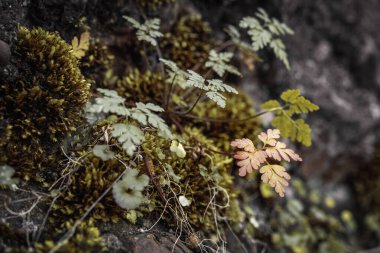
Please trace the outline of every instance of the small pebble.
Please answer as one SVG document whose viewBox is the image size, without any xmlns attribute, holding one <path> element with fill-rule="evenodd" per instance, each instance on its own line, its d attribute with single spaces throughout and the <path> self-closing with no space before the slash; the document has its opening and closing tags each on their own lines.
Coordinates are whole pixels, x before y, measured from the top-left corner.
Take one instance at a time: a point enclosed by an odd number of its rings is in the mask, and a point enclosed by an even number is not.
<svg viewBox="0 0 380 253">
<path fill-rule="evenodd" d="M 1 40 L 0 41 L 0 67 L 6 66 L 9 62 L 10 61 L 11 53 L 10 48 L 8 44 Z"/>
</svg>

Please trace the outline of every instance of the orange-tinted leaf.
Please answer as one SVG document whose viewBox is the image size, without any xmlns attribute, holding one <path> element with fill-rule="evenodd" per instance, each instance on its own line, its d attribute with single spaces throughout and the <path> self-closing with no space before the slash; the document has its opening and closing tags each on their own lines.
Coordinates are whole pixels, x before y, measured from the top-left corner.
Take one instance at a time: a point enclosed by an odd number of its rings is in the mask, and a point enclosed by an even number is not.
<svg viewBox="0 0 380 253">
<path fill-rule="evenodd" d="M 265 146 L 267 144 L 271 146 L 275 146 L 277 141 L 276 139 L 280 138 L 280 131 L 277 129 L 269 129 L 268 128 L 267 133 L 262 132 L 259 136 L 258 134 L 258 138 L 264 143 Z"/>
<path fill-rule="evenodd" d="M 255 148 L 253 143 L 250 139 L 244 138 L 242 139 L 237 139 L 231 142 L 231 146 L 239 148 L 246 150 L 244 151 L 254 152 Z"/>
<path fill-rule="evenodd" d="M 270 157 L 276 160 L 280 161 L 283 159 L 289 162 L 292 158 L 295 161 L 302 161 L 302 158 L 292 150 L 290 149 L 286 149 L 286 144 L 281 142 L 277 142 L 275 146 L 273 147 L 268 148 L 264 151 L 267 153 L 268 157 Z"/>
<path fill-rule="evenodd" d="M 239 170 L 239 174 L 240 176 L 244 176 L 248 173 L 252 173 L 253 169 L 257 170 L 261 167 L 259 166 L 266 161 L 266 154 L 264 151 L 258 150 L 257 151 L 251 152 L 241 151 L 237 151 L 234 156 L 235 159 L 240 160 L 237 164 L 240 168 Z"/>
<path fill-rule="evenodd" d="M 290 176 L 286 171 L 284 167 L 279 165 L 265 165 L 260 169 L 260 173 L 262 173 L 262 174 L 261 178 L 264 183 L 267 183 L 274 188 L 277 193 L 282 197 L 284 197 L 285 191 L 285 187 L 288 186 L 288 181 L 286 180 L 290 180 Z"/>
</svg>

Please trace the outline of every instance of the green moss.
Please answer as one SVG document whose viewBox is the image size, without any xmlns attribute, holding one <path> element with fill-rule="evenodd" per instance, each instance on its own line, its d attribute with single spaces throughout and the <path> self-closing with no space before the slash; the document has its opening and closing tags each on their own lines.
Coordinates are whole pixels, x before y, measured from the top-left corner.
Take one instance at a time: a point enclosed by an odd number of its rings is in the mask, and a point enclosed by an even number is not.
<svg viewBox="0 0 380 253">
<path fill-rule="evenodd" d="M 81 223 L 78 227 L 75 234 L 59 248 L 56 252 L 59 253 L 83 253 L 102 252 L 106 252 L 106 248 L 103 242 L 99 232 L 98 228 L 94 226 L 94 222 L 90 219 L 89 221 Z M 42 243 L 36 243 L 35 249 L 37 253 L 47 253 L 56 246 L 56 242 L 52 240 L 47 240 Z M 67 227 L 69 228 L 73 225 L 71 224 Z"/>
<path fill-rule="evenodd" d="M 40 164 L 43 157 L 47 157 L 69 134 L 76 130 L 82 121 L 81 114 L 83 108 L 89 97 L 89 83 L 85 80 L 78 67 L 78 61 L 71 53 L 71 47 L 56 34 L 45 31 L 40 28 L 28 29 L 20 26 L 18 33 L 18 44 L 14 52 L 15 63 L 18 68 L 18 75 L 12 80 L 3 81 L 0 85 L 0 120 L 4 125 L 0 126 L 1 135 L 0 140 L 0 163 L 6 163 L 21 171 L 35 171 Z"/>
<path fill-rule="evenodd" d="M 93 80 L 93 82 L 102 82 L 104 79 L 106 74 L 108 70 L 110 70 L 114 62 L 114 55 L 112 55 L 107 46 L 99 39 L 91 39 L 90 42 L 89 48 L 86 52 L 85 56 L 80 60 L 80 67 L 83 74 L 87 79 Z"/>
<path fill-rule="evenodd" d="M 176 2 L 176 0 L 136 0 L 137 2 L 141 7 L 146 8 L 149 10 L 155 10 L 160 7 L 164 5 L 171 4 Z"/>
<path fill-rule="evenodd" d="M 185 69 L 189 69 L 200 63 L 205 62 L 208 57 L 209 52 L 212 48 L 213 44 L 210 37 L 211 31 L 209 24 L 204 22 L 200 16 L 186 16 L 181 18 L 174 26 L 172 30 L 164 35 L 161 45 L 165 54 L 167 54 L 166 58 L 172 60 L 177 63 L 177 65 Z"/>
<path fill-rule="evenodd" d="M 61 198 L 57 201 L 53 207 L 53 212 L 50 218 L 52 223 L 57 222 L 61 222 L 63 216 L 68 220 L 80 218 L 84 213 L 113 183 L 117 178 L 126 168 L 117 160 L 109 160 L 105 162 L 92 154 L 92 148 L 90 147 L 85 151 L 81 151 L 77 153 L 78 157 L 83 156 L 83 158 L 79 160 L 80 166 L 74 168 L 70 178 L 72 181 L 68 187 L 67 191 L 63 192 Z M 117 205 L 113 199 L 111 190 L 95 207 L 89 216 L 96 220 L 115 223 L 121 218 L 127 218 L 128 212 Z"/>
<path fill-rule="evenodd" d="M 232 159 L 227 156 L 212 152 L 208 149 L 218 149 L 213 140 L 206 138 L 197 128 L 188 128 L 186 131 L 192 135 L 184 134 L 181 137 L 184 147 L 189 148 L 185 158 L 178 158 L 168 150 L 170 143 L 157 138 L 153 135 L 148 135 L 146 143 L 143 146 L 144 150 L 149 153 L 152 158 L 156 175 L 159 176 L 166 199 L 173 197 L 173 192 L 176 193 L 176 197 L 183 195 L 188 199 L 192 200 L 192 205 L 183 208 L 186 213 L 189 222 L 196 231 L 200 231 L 209 235 L 215 233 L 217 227 L 223 224 L 216 224 L 214 218 L 215 210 L 217 217 L 224 217 L 232 223 L 238 222 L 240 210 L 239 206 L 226 203 L 236 203 L 237 192 L 233 185 L 233 178 L 229 173 L 232 163 Z M 168 184 L 168 176 L 171 181 L 177 181 L 176 183 L 172 183 L 170 188 Z M 220 205 L 212 207 L 212 204 Z M 169 220 L 173 217 L 165 217 Z M 175 203 L 171 203 L 172 207 Z"/>
<path fill-rule="evenodd" d="M 132 69 L 120 80 L 116 81 L 114 89 L 117 90 L 118 94 L 126 98 L 130 101 L 140 102 L 145 103 L 151 102 L 156 104 L 160 104 L 162 103 L 165 86 L 167 84 L 163 76 L 160 72 L 153 72 L 149 71 L 141 72 L 137 69 Z"/>
</svg>

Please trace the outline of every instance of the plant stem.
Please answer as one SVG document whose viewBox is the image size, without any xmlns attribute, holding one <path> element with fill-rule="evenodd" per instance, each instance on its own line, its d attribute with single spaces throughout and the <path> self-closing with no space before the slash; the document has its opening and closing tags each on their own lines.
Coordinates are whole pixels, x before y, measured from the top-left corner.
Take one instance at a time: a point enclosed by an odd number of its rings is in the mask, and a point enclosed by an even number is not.
<svg viewBox="0 0 380 253">
<path fill-rule="evenodd" d="M 192 111 L 200 100 L 204 93 L 204 91 L 202 90 L 196 100 L 191 107 L 192 108 L 190 108 L 187 110 L 183 112 L 178 112 L 176 113 L 182 116 L 184 116 Z"/>
<path fill-rule="evenodd" d="M 175 74 L 172 81 L 170 85 L 169 92 L 166 96 L 166 100 L 165 107 L 164 106 L 165 111 L 168 111 L 169 110 L 169 106 L 172 93 L 173 93 L 174 83 L 177 76 L 176 74 Z"/>
<path fill-rule="evenodd" d="M 205 117 L 200 117 L 193 115 L 189 115 L 178 113 L 179 115 L 185 117 L 197 120 L 212 122 L 217 122 L 221 123 L 230 122 L 241 122 L 251 120 L 261 116 L 267 113 L 279 110 L 282 110 L 286 108 L 285 106 L 283 107 L 276 107 L 269 110 L 263 111 L 259 113 L 246 118 L 240 119 L 221 119 Z M 176 113 L 175 111 L 174 113 Z"/>
</svg>

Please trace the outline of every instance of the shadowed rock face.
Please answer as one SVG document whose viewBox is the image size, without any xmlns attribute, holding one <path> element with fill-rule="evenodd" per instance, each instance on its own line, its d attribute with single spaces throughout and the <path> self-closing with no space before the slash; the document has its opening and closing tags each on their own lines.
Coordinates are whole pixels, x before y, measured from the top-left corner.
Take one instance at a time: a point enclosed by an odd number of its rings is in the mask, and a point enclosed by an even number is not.
<svg viewBox="0 0 380 253">
<path fill-rule="evenodd" d="M 206 19 L 210 19 L 216 29 L 221 29 L 221 22 L 237 24 L 238 20 L 245 15 L 252 15 L 258 7 L 263 7 L 272 15 L 282 19 L 295 30 L 295 35 L 287 38 L 286 44 L 292 69 L 289 73 L 280 63 L 274 59 L 268 64 L 260 68 L 258 76 L 246 81 L 245 87 L 251 92 L 256 101 L 263 101 L 270 97 L 276 98 L 283 91 L 289 88 L 298 88 L 302 90 L 304 95 L 319 105 L 322 109 L 309 118 L 313 131 L 313 147 L 304 151 L 305 161 L 302 168 L 306 174 L 318 174 L 331 176 L 332 172 L 336 171 L 336 179 L 343 177 L 349 172 L 355 169 L 372 154 L 374 144 L 379 141 L 380 134 L 377 130 L 380 126 L 380 35 L 378 31 L 380 23 L 380 2 L 375 0 L 365 1 L 348 0 L 328 1 L 313 1 L 293 0 L 277 1 L 269 3 L 265 1 L 241 1 L 227 0 L 218 5 L 213 1 L 196 1 Z M 270 59 L 273 55 L 264 55 L 264 59 Z M 214 6 L 207 9 L 207 5 Z"/>
</svg>

